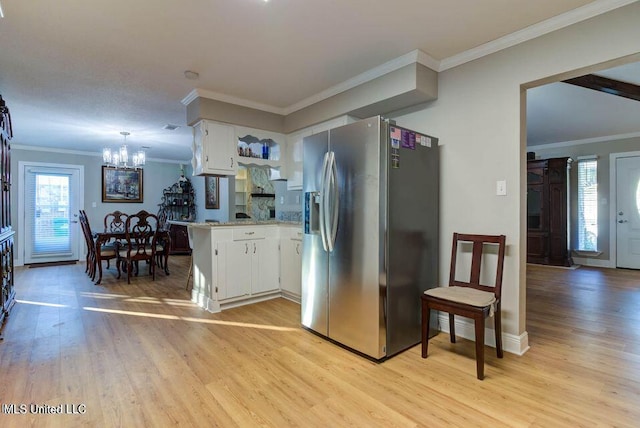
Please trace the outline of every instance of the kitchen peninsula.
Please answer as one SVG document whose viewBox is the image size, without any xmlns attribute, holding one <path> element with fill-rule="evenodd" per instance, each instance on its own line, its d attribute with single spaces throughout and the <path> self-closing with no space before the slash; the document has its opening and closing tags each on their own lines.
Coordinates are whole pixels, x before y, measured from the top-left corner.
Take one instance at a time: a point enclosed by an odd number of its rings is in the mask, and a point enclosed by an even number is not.
<svg viewBox="0 0 640 428">
<path fill-rule="evenodd" d="M 279 297 L 284 297 L 299 303 L 301 286 L 301 257 L 302 229 L 300 223 L 293 223 L 274 221 L 237 221 L 225 223 L 186 223 L 192 238 L 193 276 L 192 300 L 210 312 L 219 312 L 224 309 Z"/>
</svg>

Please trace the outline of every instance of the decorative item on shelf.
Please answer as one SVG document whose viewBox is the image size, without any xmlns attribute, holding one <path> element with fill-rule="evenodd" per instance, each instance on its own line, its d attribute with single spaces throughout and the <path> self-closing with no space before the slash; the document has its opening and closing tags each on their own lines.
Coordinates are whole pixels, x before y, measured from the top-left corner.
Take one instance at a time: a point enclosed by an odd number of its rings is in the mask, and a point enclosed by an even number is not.
<svg viewBox="0 0 640 428">
<path fill-rule="evenodd" d="M 113 150 L 109 147 L 104 147 L 102 152 L 103 158 L 103 163 L 107 166 L 126 169 L 131 167 L 128 165 L 129 159 L 129 152 L 127 144 L 127 137 L 131 134 L 125 131 L 119 132 L 124 138 L 124 142 L 118 150 Z M 146 164 L 146 154 L 144 147 L 133 153 L 132 158 L 133 168 L 139 169 Z"/>
</svg>

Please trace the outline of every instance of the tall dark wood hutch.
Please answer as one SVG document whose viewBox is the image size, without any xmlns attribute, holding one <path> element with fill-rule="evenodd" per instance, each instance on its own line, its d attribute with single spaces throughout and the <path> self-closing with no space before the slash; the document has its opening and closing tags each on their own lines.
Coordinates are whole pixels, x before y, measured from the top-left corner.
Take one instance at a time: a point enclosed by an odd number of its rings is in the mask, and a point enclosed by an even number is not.
<svg viewBox="0 0 640 428">
<path fill-rule="evenodd" d="M 528 161 L 527 180 L 527 262 L 560 266 L 571 266 L 573 262 L 571 257 L 569 236 L 569 213 L 568 172 L 571 161 L 570 157 L 557 158 Z"/>
<path fill-rule="evenodd" d="M 11 206 L 10 191 L 11 185 L 10 160 L 10 146 L 9 141 L 12 137 L 12 132 L 11 119 L 8 107 L 0 94 L 0 279 L 1 283 L 0 302 L 0 325 L 4 324 L 15 301 L 14 274 L 13 243 L 14 232 L 11 223 Z"/>
</svg>

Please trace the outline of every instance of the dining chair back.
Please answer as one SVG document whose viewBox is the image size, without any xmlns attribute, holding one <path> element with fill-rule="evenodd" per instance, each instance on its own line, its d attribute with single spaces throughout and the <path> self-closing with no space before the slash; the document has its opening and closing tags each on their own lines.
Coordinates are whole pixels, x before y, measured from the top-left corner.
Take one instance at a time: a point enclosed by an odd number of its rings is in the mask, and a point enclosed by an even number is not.
<svg viewBox="0 0 640 428">
<path fill-rule="evenodd" d="M 104 218 L 104 231 L 112 233 L 125 232 L 126 230 L 126 222 L 128 215 L 118 210 L 114 211 L 114 212 L 106 214 Z"/>
<path fill-rule="evenodd" d="M 154 214 L 149 213 L 144 210 L 142 210 L 137 213 L 127 217 L 126 222 L 125 238 L 126 245 L 118 251 L 118 279 L 121 275 L 121 268 L 124 267 L 127 273 L 127 280 L 129 284 L 134 266 L 138 275 L 138 265 L 139 261 L 146 261 L 149 265 L 149 272 L 155 281 L 156 252 L 164 249 L 158 242 L 158 217 Z"/>
</svg>

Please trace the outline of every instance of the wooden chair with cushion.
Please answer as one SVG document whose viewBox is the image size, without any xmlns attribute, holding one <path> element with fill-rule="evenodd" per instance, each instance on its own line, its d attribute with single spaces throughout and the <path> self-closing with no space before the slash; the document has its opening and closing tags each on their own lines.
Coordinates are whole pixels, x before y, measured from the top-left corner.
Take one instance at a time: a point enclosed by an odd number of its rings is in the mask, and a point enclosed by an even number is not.
<svg viewBox="0 0 640 428">
<path fill-rule="evenodd" d="M 506 239 L 504 235 L 475 235 L 454 233 L 452 250 L 449 287 L 438 287 L 425 291 L 422 297 L 422 358 L 427 358 L 430 310 L 437 310 L 449 313 L 450 343 L 455 343 L 455 325 L 454 314 L 473 319 L 475 326 L 475 342 L 477 377 L 481 381 L 484 377 L 484 340 L 485 320 L 489 315 L 494 315 L 496 349 L 498 359 L 503 357 L 501 333 L 501 292 Z M 493 286 L 480 284 L 483 254 L 486 245 L 497 246 L 497 256 L 495 282 Z M 457 279 L 456 272 L 459 249 L 464 245 L 460 243 L 472 243 L 472 251 L 469 278 L 468 282 Z"/>
<path fill-rule="evenodd" d="M 127 273 L 127 280 L 129 284 L 134 266 L 136 267 L 136 276 L 138 272 L 139 261 L 146 261 L 149 265 L 149 272 L 155 281 L 156 252 L 164 250 L 158 243 L 158 217 L 143 210 L 135 214 L 129 216 L 126 221 L 126 245 L 118 251 L 118 260 L 117 264 L 118 272 L 118 278 L 121 278 L 121 268 L 124 267 Z"/>
</svg>

